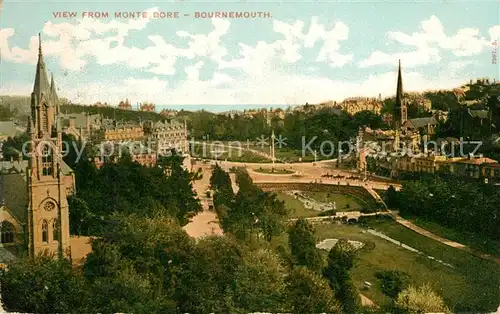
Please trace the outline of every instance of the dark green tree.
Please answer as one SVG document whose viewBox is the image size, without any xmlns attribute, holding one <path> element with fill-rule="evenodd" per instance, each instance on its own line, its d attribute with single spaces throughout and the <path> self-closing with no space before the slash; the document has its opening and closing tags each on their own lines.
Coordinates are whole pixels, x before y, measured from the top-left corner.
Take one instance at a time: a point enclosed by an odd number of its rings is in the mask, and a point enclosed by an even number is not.
<svg viewBox="0 0 500 314">
<path fill-rule="evenodd" d="M 323 259 L 319 251 L 316 247 L 316 242 L 315 232 L 312 226 L 304 219 L 299 219 L 288 229 L 289 241 L 289 245 L 291 250 L 292 258 L 295 264 L 299 266 L 304 266 L 311 270 L 316 272 L 321 270 L 323 266 Z"/>
<path fill-rule="evenodd" d="M 359 295 L 352 282 L 350 275 L 350 271 L 354 265 L 355 259 L 355 249 L 345 240 L 339 240 L 335 246 L 329 252 L 327 260 L 328 264 L 323 271 L 323 275 L 328 281 L 331 288 L 334 292 L 335 297 L 339 300 L 342 305 L 343 313 L 356 313 L 360 305 Z"/>
<path fill-rule="evenodd" d="M 82 278 L 72 269 L 70 261 L 66 260 L 57 260 L 50 256 L 40 256 L 34 259 L 25 258 L 17 259 L 15 263 L 10 263 L 7 270 L 3 268 L 0 272 L 0 278 L 2 301 L 5 310 L 12 312 L 49 313 L 80 313 L 86 306 L 89 301 L 88 296 L 89 289 L 85 284 Z"/>
<path fill-rule="evenodd" d="M 306 268 L 302 267 L 296 267 L 291 273 L 287 279 L 287 298 L 290 308 L 293 313 L 302 313 L 306 314 L 321 313 L 341 313 L 341 309 L 338 302 L 335 298 L 332 291 L 328 286 L 328 282 L 317 273 Z"/>
<path fill-rule="evenodd" d="M 400 271 L 394 270 L 385 270 L 376 273 L 376 277 L 380 280 L 380 284 L 382 292 L 388 296 L 394 299 L 397 297 L 399 293 L 408 287 L 409 283 L 409 276 L 405 273 Z"/>
</svg>

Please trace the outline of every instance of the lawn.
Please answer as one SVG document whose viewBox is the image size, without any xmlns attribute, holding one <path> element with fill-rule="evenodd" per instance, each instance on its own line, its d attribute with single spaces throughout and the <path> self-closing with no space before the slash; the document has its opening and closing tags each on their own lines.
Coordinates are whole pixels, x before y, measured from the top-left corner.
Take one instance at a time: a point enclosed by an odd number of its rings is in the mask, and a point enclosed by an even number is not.
<svg viewBox="0 0 500 314">
<path fill-rule="evenodd" d="M 253 170 L 256 172 L 268 174 L 292 174 L 295 172 L 286 169 L 274 168 L 260 168 Z"/>
<path fill-rule="evenodd" d="M 423 236 L 398 224 L 390 219 L 372 219 L 366 220 L 366 225 L 382 232 L 390 237 L 431 256 L 454 266 L 454 269 L 450 269 L 426 258 L 414 254 L 416 263 L 407 265 L 400 270 L 408 272 L 417 284 L 428 280 L 443 295 L 448 305 L 456 311 L 484 312 L 497 310 L 500 299 L 500 266 L 493 262 L 481 259 L 470 254 L 445 245 Z M 387 265 L 393 264 L 403 266 L 401 262 L 402 257 L 397 257 L 393 262 L 386 260 Z"/>
<path fill-rule="evenodd" d="M 361 206 L 356 199 L 348 195 L 324 192 L 301 192 L 306 195 L 320 202 L 336 202 L 337 211 L 352 211 L 359 210 Z M 296 199 L 291 195 L 284 193 L 277 193 L 279 199 L 285 202 L 285 206 L 290 209 L 290 218 L 314 217 L 318 216 L 322 212 L 312 209 L 307 209 L 301 201 Z M 349 204 L 349 208 L 346 208 L 347 204 Z"/>
<path fill-rule="evenodd" d="M 195 147 L 195 151 L 193 157 L 196 157 L 210 159 L 225 160 L 237 162 L 258 163 L 270 163 L 271 160 L 246 150 L 229 149 L 223 148 L 219 151 L 215 150 L 210 152 L 210 145 L 206 145 L 206 147 L 198 143 Z"/>
<path fill-rule="evenodd" d="M 369 224 L 391 237 L 445 262 L 452 264 L 456 267 L 452 269 L 428 258 L 407 250 L 386 240 L 365 232 L 360 226 L 341 224 L 323 224 L 315 225 L 316 234 L 319 241 L 328 238 L 334 238 L 359 241 L 365 243 L 365 247 L 360 250 L 355 267 L 351 272 L 352 278 L 358 290 L 378 305 L 390 302 L 390 298 L 381 293 L 379 280 L 374 275 L 380 270 L 397 270 L 405 272 L 409 275 L 412 284 L 419 285 L 429 282 L 436 292 L 442 295 L 449 307 L 456 312 L 493 312 L 498 305 L 499 269 L 495 263 L 482 260 L 464 252 L 446 246 L 415 233 L 391 220 L 374 221 Z M 287 236 L 283 235 L 274 239 L 270 246 L 274 247 L 281 245 L 288 246 Z M 372 287 L 368 289 L 364 288 L 364 281 L 372 282 Z M 327 252 L 323 251 L 326 258 Z"/>
<path fill-rule="evenodd" d="M 285 193 L 277 193 L 279 199 L 285 202 L 285 206 L 290 210 L 290 217 L 292 218 L 313 217 L 317 216 L 320 212 L 315 210 L 306 208 L 302 202 L 296 199 L 292 196 Z"/>
<path fill-rule="evenodd" d="M 333 193 L 325 192 L 312 192 L 306 191 L 308 192 L 304 192 L 305 195 L 319 202 L 326 202 L 324 203 L 332 202 L 336 202 L 337 211 L 356 211 L 361 209 L 362 205 L 353 197 L 349 195 Z"/>
<path fill-rule="evenodd" d="M 460 231 L 442 226 L 434 222 L 429 221 L 415 217 L 405 216 L 403 217 L 411 221 L 415 224 L 440 236 L 448 239 L 468 246 L 479 251 L 497 256 L 500 256 L 500 241 L 495 241 L 495 240 L 472 232 Z"/>
</svg>

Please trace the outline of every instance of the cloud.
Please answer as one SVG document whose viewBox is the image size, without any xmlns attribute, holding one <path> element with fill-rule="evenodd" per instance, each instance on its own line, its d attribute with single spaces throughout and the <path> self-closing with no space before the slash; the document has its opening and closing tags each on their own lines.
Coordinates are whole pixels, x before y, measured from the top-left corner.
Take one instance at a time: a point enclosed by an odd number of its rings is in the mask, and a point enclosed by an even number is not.
<svg viewBox="0 0 500 314">
<path fill-rule="evenodd" d="M 410 46 L 416 49 L 410 52 L 385 53 L 380 51 L 375 51 L 367 58 L 359 63 L 359 66 L 363 68 L 383 64 L 394 64 L 395 60 L 400 59 L 404 60 L 405 66 L 410 67 L 440 62 L 441 61 L 440 50 L 450 51 L 457 57 L 473 56 L 483 52 L 486 48 L 491 46 L 491 41 L 480 36 L 478 29 L 468 28 L 459 29 L 454 36 L 447 36 L 444 31 L 444 27 L 436 16 L 432 16 L 421 23 L 421 31 L 409 35 L 402 32 L 392 31 L 387 33 L 388 39 L 404 45 Z M 500 26 L 493 26 L 489 31 L 490 38 L 498 37 L 500 33 Z"/>
<path fill-rule="evenodd" d="M 205 35 L 194 35 L 180 31 L 177 35 L 188 39 L 188 48 L 181 49 L 169 43 L 160 35 L 151 35 L 147 36 L 151 44 L 143 49 L 127 46 L 123 43 L 131 31 L 143 30 L 152 19 L 147 18 L 122 22 L 115 20 L 106 22 L 96 19 L 85 18 L 77 20 L 75 24 L 67 23 L 56 23 L 48 22 L 44 25 L 43 34 L 55 39 L 44 40 L 43 45 L 44 55 L 58 58 L 60 66 L 66 70 L 78 71 L 86 67 L 90 59 L 94 58 L 99 65 L 122 64 L 134 69 L 143 69 L 158 75 L 175 75 L 175 63 L 180 56 L 191 59 L 198 57 L 207 57 L 217 60 L 226 55 L 227 51 L 220 43 L 221 37 L 226 34 L 231 23 L 226 20 L 212 20 L 213 31 Z M 36 36 L 31 37 L 28 49 L 22 49 L 18 47 L 9 48 L 8 39 L 14 35 L 14 29 L 0 29 L 0 42 L 2 49 L 2 59 L 19 63 L 36 64 L 38 45 L 38 40 Z M 156 7 L 145 11 L 149 13 L 157 11 Z"/>
<path fill-rule="evenodd" d="M 81 20 L 74 24 L 66 23 L 54 24 L 48 21 L 44 28 L 44 34 L 52 38 L 45 41 L 44 50 L 46 55 L 57 57 L 61 68 L 78 71 L 89 66 L 89 59 L 106 69 L 106 65 L 118 64 L 131 69 L 125 76 L 111 78 L 107 76 L 100 81 L 78 86 L 70 80 L 56 81 L 62 97 L 66 97 L 75 102 L 90 104 L 99 101 L 115 104 L 128 97 L 132 102 L 150 101 L 159 104 L 300 104 L 342 99 L 353 96 L 373 97 L 380 93 L 385 96 L 394 95 L 396 82 L 396 68 L 389 72 L 367 75 L 361 79 L 349 81 L 318 76 L 323 67 L 341 67 L 353 61 L 354 55 L 342 53 L 342 42 L 349 38 L 349 27 L 340 21 L 328 26 L 320 23 L 314 16 L 308 26 L 302 21 L 285 22 L 273 21 L 272 30 L 280 36 L 276 41 L 259 41 L 251 45 L 240 41 L 236 47 L 239 53 L 229 56 L 222 40 L 230 31 L 231 22 L 221 19 L 211 20 L 212 26 L 202 34 L 180 31 L 175 34 L 182 44 L 177 45 L 158 34 L 147 34 L 148 46 L 140 48 L 126 45 L 125 40 L 131 31 L 144 30 L 151 21 L 143 20 L 124 22 L 113 21 L 106 23 L 96 20 Z M 437 18 L 432 18 L 421 24 L 422 31 L 412 34 L 391 31 L 387 35 L 391 40 L 415 48 L 413 52 L 387 53 L 376 51 L 367 59 L 362 61 L 360 66 L 367 67 L 379 64 L 395 64 L 398 58 L 402 59 L 404 69 L 433 62 L 442 62 L 439 49 L 455 50 L 459 53 L 465 53 L 460 44 L 467 38 L 476 38 L 477 42 L 467 49 L 468 54 L 475 52 L 482 43 L 479 33 L 470 29 L 463 29 L 441 42 L 444 38 L 443 27 Z M 428 78 L 417 72 L 403 72 L 405 90 L 411 91 L 455 87 L 463 82 L 455 76 L 455 72 L 471 64 L 457 61 L 449 64 L 450 71 L 443 71 L 439 77 Z M 37 36 L 31 37 L 28 49 L 16 47 L 9 48 L 8 39 L 16 34 L 13 29 L 0 29 L 0 44 L 3 60 L 35 64 L 38 44 Z M 12 92 L 30 94 L 33 84 L 19 85 L 4 85 L 0 86 L 0 93 Z M 182 69 L 185 79 L 175 81 L 167 77 L 174 74 L 180 58 L 187 65 Z M 309 60 L 303 60 L 305 53 L 317 48 L 317 53 Z M 299 74 L 300 61 L 306 61 L 307 74 Z M 133 69 L 155 75 L 146 80 Z M 500 26 L 490 28 L 490 36 L 500 34 Z M 214 65 L 215 69 L 207 80 L 206 70 Z M 74 78 L 81 73 L 72 73 Z"/>
</svg>

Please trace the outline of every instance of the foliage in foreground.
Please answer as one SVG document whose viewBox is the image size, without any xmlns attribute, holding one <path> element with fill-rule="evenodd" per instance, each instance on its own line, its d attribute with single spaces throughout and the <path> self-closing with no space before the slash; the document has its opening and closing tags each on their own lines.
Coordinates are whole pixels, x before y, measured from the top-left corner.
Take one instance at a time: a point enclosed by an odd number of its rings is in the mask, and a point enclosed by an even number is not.
<svg viewBox="0 0 500 314">
<path fill-rule="evenodd" d="M 396 301 L 396 307 L 403 311 L 407 313 L 413 314 L 422 313 L 450 313 L 450 311 L 447 307 L 442 298 L 433 291 L 430 285 L 426 284 L 419 287 L 410 286 L 398 294 Z"/>
</svg>

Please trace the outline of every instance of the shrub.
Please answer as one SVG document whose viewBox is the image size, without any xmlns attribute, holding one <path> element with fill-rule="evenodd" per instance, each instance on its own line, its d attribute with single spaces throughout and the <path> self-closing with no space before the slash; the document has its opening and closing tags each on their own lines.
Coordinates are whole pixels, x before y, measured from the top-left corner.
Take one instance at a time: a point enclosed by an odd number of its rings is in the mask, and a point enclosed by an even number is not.
<svg viewBox="0 0 500 314">
<path fill-rule="evenodd" d="M 381 289 L 383 293 L 392 298 L 396 298 L 400 292 L 404 290 L 409 284 L 409 277 L 406 273 L 395 270 L 385 270 L 377 272 L 375 276 L 380 280 Z"/>
<path fill-rule="evenodd" d="M 374 242 L 372 241 L 364 241 L 364 244 L 362 248 L 360 249 L 367 252 L 374 250 L 376 246 Z"/>
<path fill-rule="evenodd" d="M 331 216 L 336 214 L 336 211 L 332 209 L 331 210 L 327 210 L 319 213 L 318 216 Z"/>
</svg>

